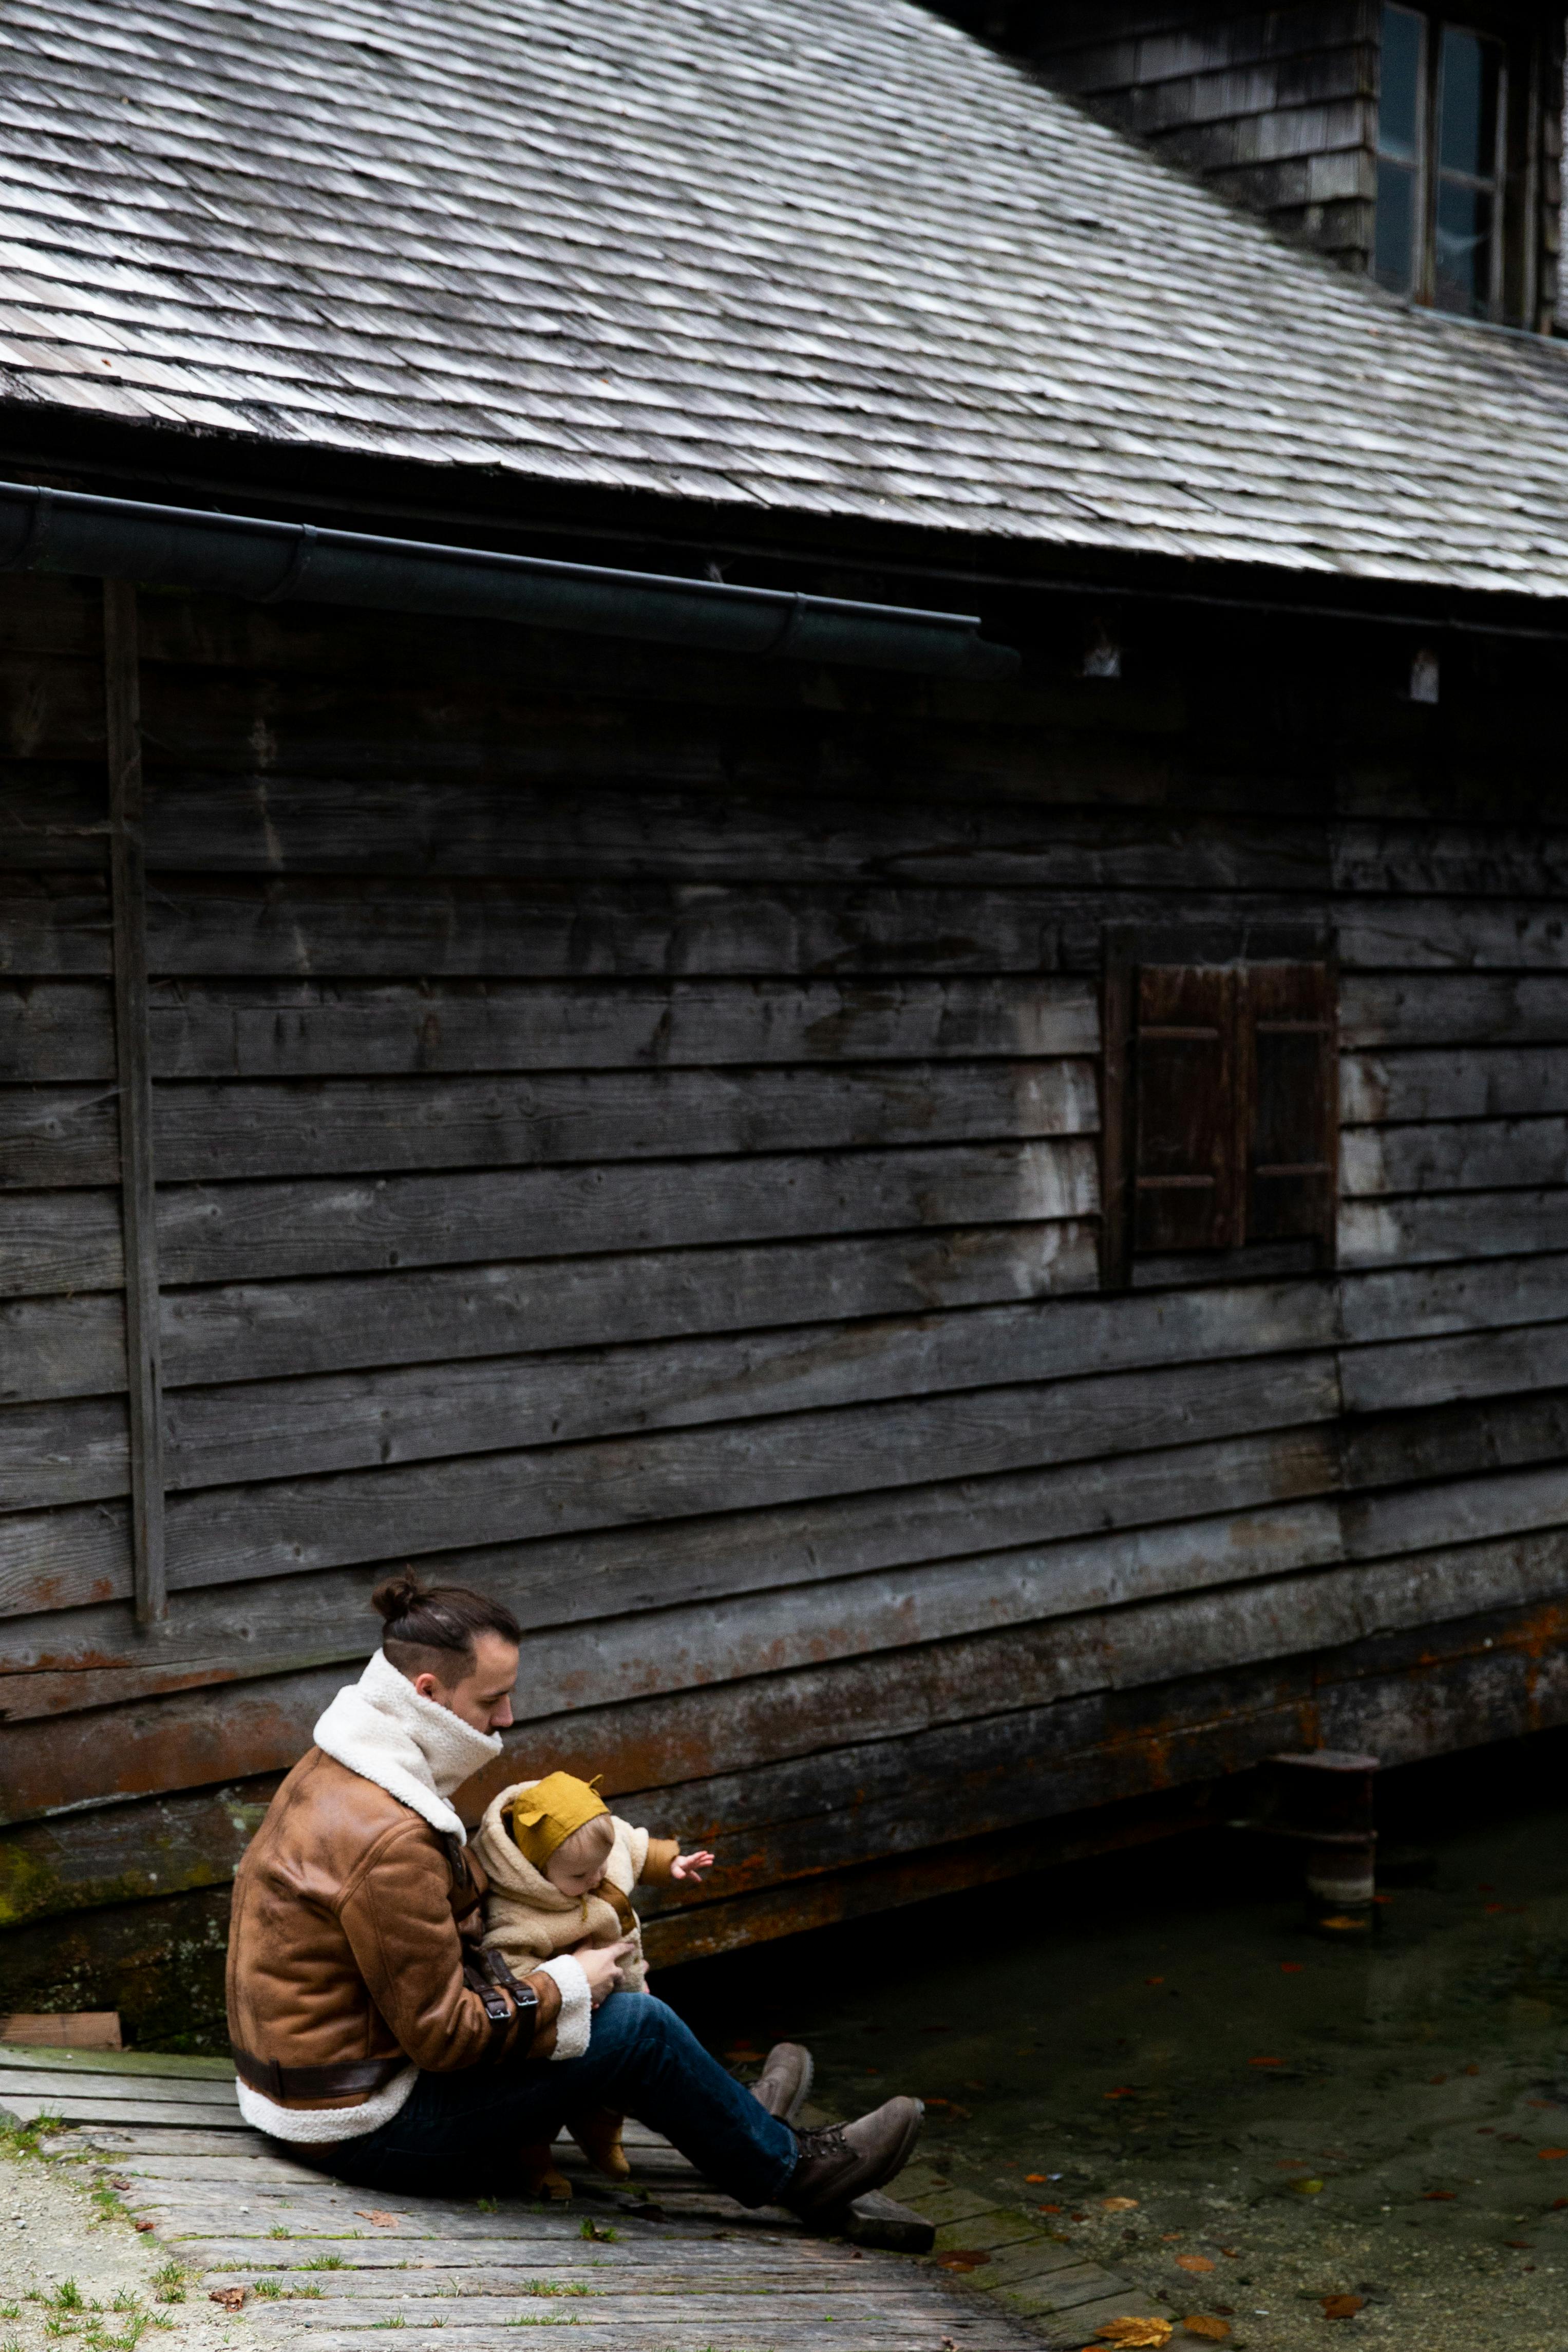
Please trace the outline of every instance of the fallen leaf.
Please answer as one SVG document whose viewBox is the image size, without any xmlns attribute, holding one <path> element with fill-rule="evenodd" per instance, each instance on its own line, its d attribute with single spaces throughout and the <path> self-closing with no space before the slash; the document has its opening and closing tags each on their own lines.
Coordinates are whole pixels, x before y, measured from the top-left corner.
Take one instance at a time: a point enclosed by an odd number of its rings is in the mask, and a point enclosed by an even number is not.
<svg viewBox="0 0 1568 2352">
<path fill-rule="evenodd" d="M 1465 2065 L 1462 2071 L 1468 2076 L 1478 2076 L 1482 2072 L 1480 2065 L 1475 2063 L 1469 2063 Z"/>
<path fill-rule="evenodd" d="M 136 2220 L 132 2225 L 137 2231 L 144 2233 L 152 2231 L 156 2226 L 152 2221 L 144 2220 Z"/>
<path fill-rule="evenodd" d="M 1321 2298 L 1324 2316 L 1328 2319 L 1351 2319 L 1364 2307 L 1366 2298 L 1354 2294 L 1338 2294 Z"/>
<path fill-rule="evenodd" d="M 230 2312 L 237 2312 L 244 2306 L 246 2290 L 241 2285 L 231 2285 L 209 2290 L 209 2299 Z"/>
<path fill-rule="evenodd" d="M 1275 2168 L 1289 2170 L 1309 2171 L 1311 2168 L 1306 2159 L 1275 2159 Z"/>
<path fill-rule="evenodd" d="M 393 2212 L 377 2209 L 355 2209 L 356 2218 L 364 2218 L 379 2227 L 397 2227 L 402 2217 Z"/>
<path fill-rule="evenodd" d="M 1541 2148 L 1536 2151 L 1538 2159 L 1552 2161 L 1568 2158 L 1568 2148 L 1555 2147 Z"/>
<path fill-rule="evenodd" d="M 1130 2086 L 1119 2086 L 1103 2095 L 1108 2100 L 1116 2100 L 1138 2095 L 1137 2092 Z"/>
<path fill-rule="evenodd" d="M 1181 2232 L 1167 2232 L 1162 2234 L 1161 2242 L 1169 2243 L 1179 2242 Z"/>
<path fill-rule="evenodd" d="M 1550 2109 L 1560 2103 L 1553 2101 L 1531 2098 L 1527 2100 L 1525 2104 L 1531 2107 L 1542 2110 Z M 121 2186 L 129 2185 L 123 2183 L 112 2184 Z"/>
<path fill-rule="evenodd" d="M 1120 2347 L 1162 2347 L 1169 2343 L 1173 2332 L 1172 2324 L 1158 2316 L 1145 2317 L 1124 2315 L 1103 2325 L 1095 2333 L 1101 2341 Z"/>
<path fill-rule="evenodd" d="M 1222 2246 L 1219 2250 L 1222 2255 L 1232 2260 L 1239 2259 L 1239 2250 Z"/>
<path fill-rule="evenodd" d="M 1030 2173 L 1025 2176 L 1026 2185 L 1039 2185 L 1044 2182 L 1048 2177 L 1038 2173 Z"/>
<path fill-rule="evenodd" d="M 1109 2211 L 1124 2211 L 1134 2210 L 1138 2207 L 1139 2200 L 1126 2196 L 1113 2196 L 1102 2200 L 1103 2210 Z"/>
<path fill-rule="evenodd" d="M 1424 2201 L 1455 2201 L 1457 2192 L 1437 2189 L 1422 2192 Z"/>
<path fill-rule="evenodd" d="M 1440 2086 L 1446 2084 L 1448 2078 L 1445 2074 L 1428 2079 L 1433 2086 Z"/>
<path fill-rule="evenodd" d="M 1050 2214 L 1060 2214 L 1063 2208 L 1058 2203 L 1045 2203 L 1040 2205 L 1036 2209 L 1040 2212 Z"/>
<path fill-rule="evenodd" d="M 988 2085 L 982 2081 L 965 2077 L 965 2086 L 978 2091 L 984 2091 Z"/>
<path fill-rule="evenodd" d="M 1187 2253 L 1175 2256 L 1176 2266 L 1190 2273 L 1200 2274 L 1212 2273 L 1217 2266 L 1211 2258 L 1197 2253 Z"/>
<path fill-rule="evenodd" d="M 1531 2242 L 1513 2240 L 1503 2242 L 1511 2249 L 1522 2251 L 1530 2251 L 1531 2246 Z"/>
<path fill-rule="evenodd" d="M 1284 2062 L 1274 2056 L 1255 2056 L 1247 2061 L 1249 2065 L 1256 2068 L 1274 2068 L 1282 2065 Z"/>
<path fill-rule="evenodd" d="M 967 2272 L 990 2263 L 991 2256 L 988 2252 L 973 2249 L 956 2249 L 936 2256 L 937 2265 L 954 2272 Z"/>
<path fill-rule="evenodd" d="M 1163 1975 L 1156 1975 L 1145 1978 L 1145 1983 L 1153 1988 L 1163 1985 L 1166 1980 Z"/>
<path fill-rule="evenodd" d="M 1392 1904 L 1396 1898 L 1390 1894 L 1375 1894 L 1372 1898 L 1374 1903 L 1381 1906 Z"/>
<path fill-rule="evenodd" d="M 1191 2315 L 1183 2321 L 1184 2332 L 1193 2336 L 1213 2342 L 1221 2342 L 1229 2338 L 1232 2332 L 1228 2322 L 1219 2318 L 1204 2315 Z"/>
<path fill-rule="evenodd" d="M 1322 2192 L 1325 2183 L 1321 2178 L 1314 2177 L 1309 2179 L 1294 2180 L 1289 2185 L 1294 2193 L 1306 2196 L 1314 2196 Z"/>
<path fill-rule="evenodd" d="M 1280 1964 L 1280 1972 L 1284 1973 L 1298 1973 L 1302 1972 L 1305 1964 L 1298 1962 L 1284 1962 Z"/>
<path fill-rule="evenodd" d="M 1320 1924 L 1323 1928 L 1338 1931 L 1365 1931 L 1370 1922 L 1364 1917 L 1342 1914 L 1322 1918 Z"/>
<path fill-rule="evenodd" d="M 1568 2209 L 1568 2197 L 1560 2197 L 1552 2200 L 1549 2210 L 1555 2210 Z"/>
</svg>

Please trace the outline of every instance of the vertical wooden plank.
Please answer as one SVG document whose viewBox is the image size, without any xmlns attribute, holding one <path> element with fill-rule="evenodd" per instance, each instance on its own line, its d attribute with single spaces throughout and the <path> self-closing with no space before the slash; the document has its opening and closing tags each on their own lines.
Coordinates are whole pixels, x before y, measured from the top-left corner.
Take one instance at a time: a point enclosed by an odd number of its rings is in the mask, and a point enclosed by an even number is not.
<svg viewBox="0 0 1568 2352">
<path fill-rule="evenodd" d="M 1336 1270 L 1338 1262 L 1338 1219 L 1340 1172 L 1340 971 L 1336 933 L 1322 965 L 1320 1004 L 1323 1024 L 1319 1068 L 1319 1097 L 1322 1150 L 1327 1170 L 1322 1225 L 1319 1236 L 1319 1265 L 1325 1271 Z"/>
<path fill-rule="evenodd" d="M 136 587 L 131 582 L 104 582 L 104 653 L 108 761 L 111 831 L 111 881 L 116 1045 L 119 1090 L 132 1529 L 136 1614 L 145 1625 L 166 1618 L 162 1404 L 149 1024 Z"/>
<path fill-rule="evenodd" d="M 1132 932 L 1115 928 L 1105 934 L 1102 994 L 1101 1206 L 1101 1281 L 1106 1290 L 1126 1289 L 1131 1280 L 1130 1220 L 1128 1213 L 1129 1061 L 1134 1017 L 1134 943 Z"/>
<path fill-rule="evenodd" d="M 1143 964 L 1137 971 L 1132 1200 L 1132 1247 L 1138 1255 L 1228 1248 L 1233 1243 L 1239 1187 L 1235 1158 L 1236 1118 L 1234 1069 L 1237 975 L 1228 968 Z"/>
<path fill-rule="evenodd" d="M 1257 1118 L 1260 1074 L 1252 975 L 1247 967 L 1237 969 L 1232 980 L 1232 1071 L 1234 1121 L 1232 1147 L 1232 1248 L 1245 1246 L 1252 1223 L 1249 1171 L 1252 1160 L 1252 1141 Z"/>
<path fill-rule="evenodd" d="M 1328 963 L 1257 966 L 1247 973 L 1247 1031 L 1256 1080 L 1243 1159 L 1252 1231 L 1260 1240 L 1312 1239 L 1318 1244 L 1321 1262 L 1332 1264 L 1337 1205 L 1337 1028 L 1333 971 Z"/>
</svg>

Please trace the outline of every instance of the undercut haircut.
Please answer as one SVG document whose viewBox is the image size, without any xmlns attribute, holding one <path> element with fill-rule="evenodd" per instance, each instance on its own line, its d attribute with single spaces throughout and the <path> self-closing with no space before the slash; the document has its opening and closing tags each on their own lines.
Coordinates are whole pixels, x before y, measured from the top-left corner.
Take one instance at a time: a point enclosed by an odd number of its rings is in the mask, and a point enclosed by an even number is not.
<svg viewBox="0 0 1568 2352">
<path fill-rule="evenodd" d="M 411 1680 L 424 1673 L 433 1674 L 443 1688 L 450 1689 L 474 1669 L 476 1637 L 483 1632 L 494 1633 L 511 1644 L 521 1643 L 521 1628 L 513 1615 L 502 1603 L 462 1587 L 425 1587 L 411 1569 L 404 1569 L 376 1588 L 371 1600 L 383 1622 L 382 1649 L 391 1664 Z"/>
</svg>

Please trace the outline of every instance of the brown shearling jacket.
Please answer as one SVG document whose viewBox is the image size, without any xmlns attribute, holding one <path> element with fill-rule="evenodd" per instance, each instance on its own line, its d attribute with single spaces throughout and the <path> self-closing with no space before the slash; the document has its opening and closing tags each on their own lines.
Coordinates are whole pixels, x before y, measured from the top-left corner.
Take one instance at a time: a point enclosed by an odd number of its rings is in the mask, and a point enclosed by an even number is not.
<svg viewBox="0 0 1568 2352">
<path fill-rule="evenodd" d="M 531 2012 L 500 1984 L 486 1983 L 477 1945 L 486 1881 L 476 1859 L 387 1792 L 312 1747 L 284 1780 L 241 1864 L 235 1881 L 227 1962 L 228 2029 L 243 2079 L 283 2106 L 335 2108 L 361 2104 L 410 2061 L 424 2071 L 447 2072 L 502 2060 L 549 2057 L 561 1996 L 553 1977 L 537 1973 L 521 1981 L 538 2004 Z"/>
</svg>

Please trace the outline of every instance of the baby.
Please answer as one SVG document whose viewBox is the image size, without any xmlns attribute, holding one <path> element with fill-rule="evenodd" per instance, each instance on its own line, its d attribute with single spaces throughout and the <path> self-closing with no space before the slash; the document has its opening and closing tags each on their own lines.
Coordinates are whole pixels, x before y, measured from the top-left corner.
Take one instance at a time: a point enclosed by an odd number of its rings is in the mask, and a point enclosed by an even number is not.
<svg viewBox="0 0 1568 2352">
<path fill-rule="evenodd" d="M 487 1808 L 474 1843 L 489 1881 L 485 1946 L 497 1949 L 516 1974 L 525 1975 L 548 1959 L 585 1948 L 628 1943 L 620 1964 L 623 1985 L 633 1991 L 646 1990 L 647 1976 L 638 1918 L 628 1898 L 638 1882 L 696 1882 L 716 1858 L 706 1850 L 681 1855 L 676 1840 L 660 1840 L 612 1815 L 594 1787 L 561 1771 L 504 1790 Z M 621 2144 L 624 2116 L 604 2108 L 581 2115 L 568 2126 L 579 2145 L 605 2175 L 623 2180 L 631 2170 Z M 554 2166 L 548 2146 L 518 2151 L 529 2192 L 568 2198 L 570 2187 Z"/>
</svg>

